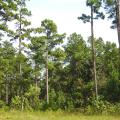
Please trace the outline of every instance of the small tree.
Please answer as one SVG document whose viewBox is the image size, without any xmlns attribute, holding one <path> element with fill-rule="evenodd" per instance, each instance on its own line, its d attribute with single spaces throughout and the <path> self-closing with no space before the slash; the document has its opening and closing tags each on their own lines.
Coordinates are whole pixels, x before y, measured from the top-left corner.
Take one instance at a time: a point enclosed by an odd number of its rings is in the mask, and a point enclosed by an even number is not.
<svg viewBox="0 0 120 120">
<path fill-rule="evenodd" d="M 64 36 L 65 38 L 65 34 L 60 35 L 60 34 L 57 33 L 57 27 L 55 23 L 51 20 L 47 19 L 43 20 L 41 23 L 41 27 L 43 31 L 43 35 L 44 34 L 42 37 L 44 36 L 45 54 L 45 62 L 46 76 L 45 74 L 46 78 L 45 77 L 46 81 L 46 100 L 48 104 L 49 102 L 49 92 L 48 88 L 49 89 L 48 83 L 49 79 L 48 81 L 49 75 L 48 71 L 49 67 L 48 66 L 51 54 L 51 52 L 56 46 L 57 45 L 61 44 L 63 41 Z"/>
</svg>

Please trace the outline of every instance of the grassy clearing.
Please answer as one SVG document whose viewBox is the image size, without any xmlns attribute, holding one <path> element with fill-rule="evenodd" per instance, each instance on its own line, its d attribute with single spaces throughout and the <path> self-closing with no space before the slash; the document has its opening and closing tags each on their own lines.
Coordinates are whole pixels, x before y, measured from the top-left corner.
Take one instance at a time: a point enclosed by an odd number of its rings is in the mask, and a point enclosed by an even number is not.
<svg viewBox="0 0 120 120">
<path fill-rule="evenodd" d="M 52 111 L 46 112 L 28 112 L 12 111 L 8 112 L 0 111 L 0 120 L 120 120 L 120 116 L 106 116 L 108 115 L 100 116 L 101 115 L 97 116 L 87 116 L 83 115 L 76 113 L 78 114 L 74 114 L 59 112 L 50 112 Z"/>
</svg>

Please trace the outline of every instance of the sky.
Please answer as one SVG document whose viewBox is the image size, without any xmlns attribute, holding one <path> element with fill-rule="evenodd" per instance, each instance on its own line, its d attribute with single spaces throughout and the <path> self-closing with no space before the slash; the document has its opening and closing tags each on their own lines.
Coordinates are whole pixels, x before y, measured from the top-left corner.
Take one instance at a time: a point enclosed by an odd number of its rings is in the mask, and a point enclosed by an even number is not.
<svg viewBox="0 0 120 120">
<path fill-rule="evenodd" d="M 37 27 L 41 25 L 41 21 L 47 18 L 53 20 L 56 24 L 58 29 L 58 33 L 66 33 L 68 37 L 72 33 L 76 32 L 77 34 L 81 34 L 86 41 L 90 35 L 90 23 L 85 24 L 81 21 L 76 18 L 81 15 L 83 13 L 89 14 L 90 12 L 90 8 L 85 6 L 87 5 L 85 3 L 86 0 L 30 0 L 27 4 L 28 8 L 32 13 L 31 19 L 32 25 L 33 27 Z M 117 31 L 115 30 L 110 29 L 111 21 L 107 19 L 105 20 L 96 20 L 94 24 L 94 28 L 95 36 L 96 38 L 101 37 L 102 37 L 104 41 L 109 41 L 114 42 L 117 44 L 118 44 L 117 37 Z"/>
</svg>

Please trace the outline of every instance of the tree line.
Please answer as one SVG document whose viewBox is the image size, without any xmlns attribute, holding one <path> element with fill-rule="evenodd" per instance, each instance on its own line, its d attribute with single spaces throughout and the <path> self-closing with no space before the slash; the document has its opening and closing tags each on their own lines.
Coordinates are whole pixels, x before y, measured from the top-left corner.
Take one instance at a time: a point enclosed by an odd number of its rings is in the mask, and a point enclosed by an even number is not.
<svg viewBox="0 0 120 120">
<path fill-rule="evenodd" d="M 36 28 L 31 27 L 31 23 L 28 18 L 31 16 L 31 12 L 27 9 L 26 4 L 27 0 L 0 0 L 0 67 L 0 107 L 7 106 L 11 108 L 22 109 L 46 110 L 48 107 L 54 110 L 61 109 L 71 109 L 88 108 L 88 106 L 94 106 L 95 103 L 95 108 L 100 108 L 101 105 L 112 104 L 118 104 L 120 100 L 120 9 L 120 5 L 119 0 L 86 0 L 86 6 L 90 8 L 91 12 L 90 16 L 84 13 L 77 18 L 85 23 L 89 22 L 91 25 L 91 34 L 87 41 L 85 41 L 81 34 L 73 33 L 67 38 L 65 33 L 61 34 L 57 33 L 57 26 L 53 20 L 47 19 L 41 21 L 41 25 Z M 100 38 L 94 38 L 94 21 L 100 18 L 104 19 L 106 15 L 112 20 L 112 29 L 117 28 L 118 33 L 118 37 L 119 49 L 116 44 L 108 41 L 105 43 L 101 36 Z M 108 12 L 104 13 L 100 8 L 103 8 Z M 67 39 L 67 44 L 63 44 L 65 39 Z M 9 27 L 11 23 L 12 27 Z"/>
</svg>

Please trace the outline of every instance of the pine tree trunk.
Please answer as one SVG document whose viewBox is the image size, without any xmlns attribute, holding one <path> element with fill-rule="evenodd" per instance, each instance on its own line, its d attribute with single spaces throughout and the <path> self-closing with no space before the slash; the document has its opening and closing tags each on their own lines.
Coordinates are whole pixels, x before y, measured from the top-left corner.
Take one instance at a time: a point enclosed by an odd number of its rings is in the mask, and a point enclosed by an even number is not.
<svg viewBox="0 0 120 120">
<path fill-rule="evenodd" d="M 46 46 L 46 101 L 48 105 L 49 103 L 49 91 L 48 78 L 48 45 L 49 33 L 47 33 L 47 39 L 45 44 Z"/>
<path fill-rule="evenodd" d="M 94 10 L 93 5 L 91 5 L 91 42 L 92 50 L 92 54 L 93 68 L 93 76 L 95 88 L 95 90 L 96 100 L 98 97 L 98 88 L 97 84 L 96 71 L 96 62 L 95 58 L 96 56 L 95 49 L 95 45 L 94 34 L 94 30 L 93 26 L 94 26 L 93 20 L 93 16 Z"/>
<path fill-rule="evenodd" d="M 117 2 L 117 9 L 116 13 L 117 25 L 117 30 L 118 36 L 119 50 L 119 81 L 120 79 L 120 0 L 115 1 Z"/>
<path fill-rule="evenodd" d="M 8 95 L 9 97 L 8 92 L 8 79 L 6 77 L 6 82 L 5 86 L 6 92 L 6 104 L 8 104 Z"/>
<path fill-rule="evenodd" d="M 48 88 L 48 51 L 46 51 L 46 100 L 48 105 L 49 103 L 49 94 L 48 91 L 49 93 Z"/>
<path fill-rule="evenodd" d="M 36 74 L 35 77 L 35 84 L 36 90 L 37 92 L 38 84 L 38 80 Z"/>
<path fill-rule="evenodd" d="M 35 61 L 35 81 L 36 91 L 38 87 L 38 82 L 37 69 L 37 65 Z"/>
<path fill-rule="evenodd" d="M 20 12 L 20 20 L 19 33 L 19 58 L 20 56 L 19 63 L 19 72 L 20 82 L 22 81 L 22 71 L 21 58 L 21 49 L 22 51 L 21 46 L 21 28 L 22 30 L 21 23 L 21 19 L 22 15 L 21 14 L 21 9 Z M 20 83 L 20 91 L 21 101 L 21 109 L 23 110 L 24 109 L 23 102 L 24 102 L 23 99 L 23 87 Z"/>
<path fill-rule="evenodd" d="M 21 10 L 20 12 L 20 20 L 19 33 L 19 58 L 21 55 Z M 22 73 L 21 66 L 21 60 L 19 60 L 19 71 L 20 77 Z"/>
<path fill-rule="evenodd" d="M 24 110 L 24 102 L 23 91 L 23 87 L 21 87 L 21 110 Z"/>
</svg>

